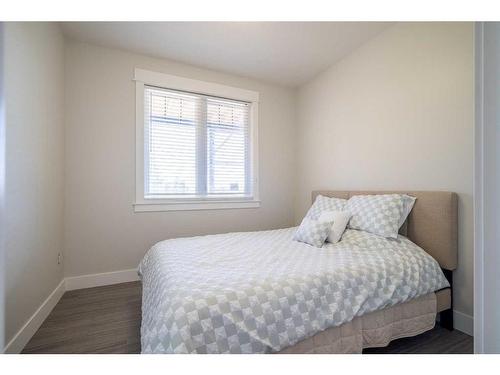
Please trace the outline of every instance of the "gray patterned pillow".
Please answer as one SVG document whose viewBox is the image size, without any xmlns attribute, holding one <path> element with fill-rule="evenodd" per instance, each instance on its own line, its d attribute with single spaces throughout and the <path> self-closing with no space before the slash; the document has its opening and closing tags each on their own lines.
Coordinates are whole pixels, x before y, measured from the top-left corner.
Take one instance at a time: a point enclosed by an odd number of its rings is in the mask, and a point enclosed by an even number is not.
<svg viewBox="0 0 500 375">
<path fill-rule="evenodd" d="M 301 224 L 293 236 L 293 240 L 300 242 L 306 243 L 313 246 L 318 247 L 322 247 L 327 238 L 330 233 L 332 227 L 333 221 L 331 220 L 316 220 L 305 217 L 302 221 Z"/>
<path fill-rule="evenodd" d="M 353 229 L 358 229 L 389 238 L 397 238 L 400 219 L 403 213 L 404 203 L 402 196 L 398 194 L 388 194 L 384 195 L 357 195 L 350 198 L 345 206 L 345 210 L 351 212 L 352 216 L 348 226 Z"/>
<path fill-rule="evenodd" d="M 327 211 L 342 211 L 347 203 L 346 199 L 335 198 L 331 197 L 327 197 L 320 195 L 318 195 L 315 200 L 314 204 L 310 208 L 305 217 L 311 219 L 318 219 L 322 212 Z"/>
</svg>

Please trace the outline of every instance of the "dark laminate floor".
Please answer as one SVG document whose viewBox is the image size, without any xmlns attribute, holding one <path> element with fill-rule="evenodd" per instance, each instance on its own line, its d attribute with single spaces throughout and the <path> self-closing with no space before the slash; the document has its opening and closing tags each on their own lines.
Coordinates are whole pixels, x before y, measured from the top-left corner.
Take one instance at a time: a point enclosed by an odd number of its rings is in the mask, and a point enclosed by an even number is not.
<svg viewBox="0 0 500 375">
<path fill-rule="evenodd" d="M 141 287 L 139 281 L 108 286 L 66 292 L 49 316 L 27 345 L 22 353 L 140 353 Z M 393 341 L 388 347 L 364 350 L 365 353 L 473 353 L 473 338 L 458 331 L 449 331 L 438 326 L 434 329 L 416 337 L 397 340 Z"/>
<path fill-rule="evenodd" d="M 473 354 L 473 338 L 457 330 L 450 331 L 437 325 L 435 328 L 420 335 L 413 337 L 395 340 L 386 347 L 382 348 L 375 348 L 365 349 L 362 353 L 371 354 Z"/>
<path fill-rule="evenodd" d="M 140 353 L 141 289 L 141 282 L 132 282 L 101 287 L 77 290 L 66 292 L 43 324 L 24 349 L 23 353 Z"/>
</svg>

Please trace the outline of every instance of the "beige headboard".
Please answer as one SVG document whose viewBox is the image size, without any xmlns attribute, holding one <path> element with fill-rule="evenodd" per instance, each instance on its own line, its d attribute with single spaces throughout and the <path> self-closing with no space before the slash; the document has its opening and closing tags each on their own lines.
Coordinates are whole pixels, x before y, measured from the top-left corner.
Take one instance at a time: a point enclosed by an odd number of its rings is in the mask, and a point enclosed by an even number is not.
<svg viewBox="0 0 500 375">
<path fill-rule="evenodd" d="M 457 201 L 457 194 L 453 192 L 427 191 L 337 191 L 321 190 L 323 191 L 312 191 L 312 197 L 313 203 L 318 193 L 324 196 L 342 198 L 347 199 L 354 195 L 389 194 L 398 193 L 411 195 L 417 198 L 414 206 L 407 220 L 407 235 L 409 239 L 421 247 L 428 253 L 437 260 L 443 269 L 452 270 L 456 269 L 457 265 L 457 228 L 458 224 Z"/>
</svg>

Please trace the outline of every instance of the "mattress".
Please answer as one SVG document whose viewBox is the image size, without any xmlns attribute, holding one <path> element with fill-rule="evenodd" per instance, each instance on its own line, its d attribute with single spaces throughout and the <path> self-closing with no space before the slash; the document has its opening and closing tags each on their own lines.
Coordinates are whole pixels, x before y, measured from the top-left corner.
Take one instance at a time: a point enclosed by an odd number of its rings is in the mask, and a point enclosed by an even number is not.
<svg viewBox="0 0 500 375">
<path fill-rule="evenodd" d="M 329 328 L 339 326 L 363 315 L 412 300 L 449 286 L 437 262 L 422 249 L 403 236 L 393 239 L 386 239 L 363 231 L 347 230 L 339 243 L 316 248 L 291 240 L 296 227 L 269 231 L 236 233 L 175 239 L 159 242 L 149 250 L 138 268 L 143 282 L 141 341 L 142 353 L 263 353 L 278 352 Z"/>
</svg>

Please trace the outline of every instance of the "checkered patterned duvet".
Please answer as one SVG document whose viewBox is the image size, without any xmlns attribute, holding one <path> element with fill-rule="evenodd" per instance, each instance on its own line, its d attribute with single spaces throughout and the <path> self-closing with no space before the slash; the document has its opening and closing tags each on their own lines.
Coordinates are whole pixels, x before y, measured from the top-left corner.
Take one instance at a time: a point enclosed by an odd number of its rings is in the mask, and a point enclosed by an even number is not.
<svg viewBox="0 0 500 375">
<path fill-rule="evenodd" d="M 278 351 L 327 328 L 340 325 L 366 313 L 404 302 L 448 286 L 447 282 L 437 262 L 420 248 L 404 237 L 388 239 L 359 230 L 347 230 L 340 242 L 317 248 L 292 240 L 296 227 L 270 231 L 235 233 L 167 240 L 158 243 L 149 250 L 138 268 L 143 284 L 141 341 L 143 353 L 264 353 Z"/>
</svg>

